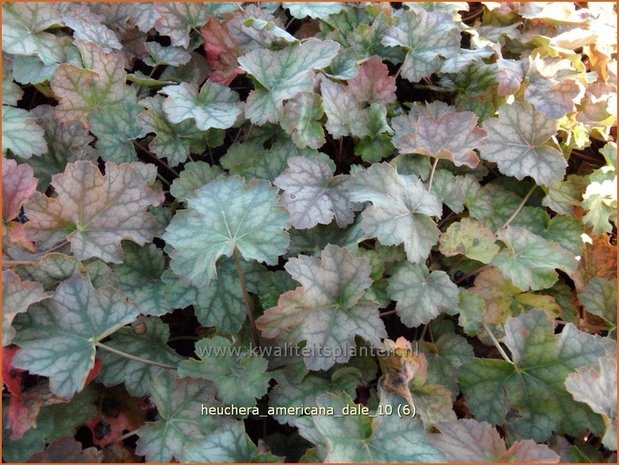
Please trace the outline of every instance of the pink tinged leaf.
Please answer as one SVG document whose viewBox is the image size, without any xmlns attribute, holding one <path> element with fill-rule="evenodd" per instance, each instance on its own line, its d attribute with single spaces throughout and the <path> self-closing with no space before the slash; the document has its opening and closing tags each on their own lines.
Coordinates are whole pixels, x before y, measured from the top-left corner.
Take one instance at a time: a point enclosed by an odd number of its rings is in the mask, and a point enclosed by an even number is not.
<svg viewBox="0 0 619 465">
<path fill-rule="evenodd" d="M 28 164 L 20 164 L 19 166 L 15 160 L 7 159 L 3 157 L 2 160 L 2 214 L 4 222 L 10 221 L 19 215 L 20 208 L 23 204 L 36 190 L 37 180 L 33 175 L 33 170 Z"/>
<path fill-rule="evenodd" d="M 26 312 L 29 306 L 48 297 L 48 295 L 39 283 L 32 281 L 23 281 L 17 274 L 10 270 L 4 270 L 2 273 L 2 300 L 3 336 L 2 345 L 5 346 L 10 344 L 15 333 L 15 331 L 11 326 L 16 315 L 20 313 Z"/>
<path fill-rule="evenodd" d="M 274 180 L 274 184 L 285 192 L 281 196 L 283 202 L 291 217 L 291 224 L 297 229 L 308 229 L 320 224 L 329 224 L 335 219 L 339 227 L 344 227 L 354 221 L 354 214 L 342 186 L 348 176 L 344 175 L 333 176 L 333 170 L 324 160 L 301 157 L 294 157 L 288 160 L 288 168 Z"/>
<path fill-rule="evenodd" d="M 348 82 L 348 87 L 351 92 L 360 102 L 369 103 L 378 103 L 389 104 L 396 100 L 396 87 L 395 78 L 389 75 L 388 69 L 379 56 L 374 55 L 360 66 L 358 75 Z"/>
<path fill-rule="evenodd" d="M 472 419 L 462 419 L 455 422 L 441 423 L 437 427 L 441 433 L 431 436 L 430 442 L 442 452 L 448 461 L 469 462 L 486 462 L 509 463 L 523 462 L 554 463 L 559 462 L 560 457 L 545 444 L 536 444 L 533 440 L 516 441 L 508 451 L 505 443 L 495 428 L 486 422 L 482 422 Z"/>
<path fill-rule="evenodd" d="M 37 454 L 30 458 L 30 462 L 41 463 L 64 463 L 68 462 L 81 463 L 99 463 L 104 461 L 104 452 L 94 447 L 89 447 L 84 449 L 82 443 L 76 440 L 72 437 L 67 437 L 56 441 L 49 444 L 43 452 Z"/>
<path fill-rule="evenodd" d="M 394 144 L 401 153 L 415 153 L 437 158 L 450 160 L 457 166 L 465 165 L 474 169 L 478 164 L 479 158 L 473 149 L 483 146 L 487 133 L 484 129 L 477 127 L 477 116 L 472 112 L 456 112 L 443 104 L 437 104 L 431 103 L 417 112 L 417 118 L 401 117 L 396 119 L 393 124 L 396 134 L 394 138 Z M 407 122 L 414 127 L 406 127 Z"/>
<path fill-rule="evenodd" d="M 230 36 L 227 22 L 222 23 L 212 16 L 207 23 L 199 30 L 204 40 L 204 48 L 208 63 L 211 69 L 210 80 L 228 86 L 236 77 L 244 72 L 238 65 L 236 60 L 240 56 L 241 52 L 234 40 Z"/>
<path fill-rule="evenodd" d="M 102 174 L 94 163 L 87 161 L 79 161 L 68 164 L 64 173 L 53 176 L 52 183 L 58 197 L 51 198 L 39 193 L 34 194 L 25 207 L 29 220 L 27 227 L 33 240 L 37 241 L 40 248 L 48 248 L 66 239 L 71 243 L 71 249 L 78 259 L 83 260 L 93 257 L 116 263 L 122 262 L 121 240 L 131 240 L 141 245 L 151 241 L 159 228 L 157 220 L 145 210 L 150 206 L 158 206 L 164 199 L 164 194 L 157 188 L 151 187 L 156 177 L 156 167 L 139 163 L 116 164 L 111 162 L 106 163 L 106 175 Z"/>
<path fill-rule="evenodd" d="M 59 66 L 51 83 L 51 87 L 59 102 L 56 115 L 61 122 L 80 121 L 86 128 L 90 128 L 89 115 L 93 110 L 116 105 L 135 100 L 135 90 L 126 85 L 127 74 L 125 70 L 125 57 L 118 53 L 105 54 L 101 47 L 93 43 L 76 40 L 75 44 L 80 51 L 83 63 L 83 69 L 72 64 L 64 63 Z"/>
<path fill-rule="evenodd" d="M 11 440 L 18 440 L 22 438 L 27 431 L 37 426 L 37 420 L 42 407 L 65 402 L 67 401 L 52 394 L 49 389 L 47 382 L 36 385 L 18 393 L 13 395 L 7 409 L 7 423 L 11 432 L 10 437 Z M 26 373 L 25 369 L 18 371 Z M 16 367 L 11 370 L 18 370 Z"/>
<path fill-rule="evenodd" d="M 530 84 L 525 92 L 525 97 L 536 109 L 547 117 L 553 119 L 560 119 L 568 113 L 575 111 L 575 104 L 580 102 L 584 94 L 584 87 L 571 79 L 566 79 L 561 81 L 555 82 L 549 79 L 539 79 Z"/>
<path fill-rule="evenodd" d="M 504 105 L 498 109 L 498 118 L 491 118 L 483 124 L 488 133 L 487 143 L 480 148 L 480 154 L 483 159 L 497 163 L 500 172 L 506 175 L 513 176 L 520 181 L 527 176 L 531 176 L 538 184 L 549 185 L 553 182 L 563 179 L 567 163 L 562 152 L 553 145 L 548 144 L 549 140 L 555 135 L 558 127 L 558 121 L 547 118 L 526 102 L 522 103 L 515 102 L 510 105 Z"/>
<path fill-rule="evenodd" d="M 498 68 L 497 77 L 496 77 L 498 85 L 497 91 L 498 95 L 502 96 L 511 95 L 517 92 L 521 85 L 524 73 L 523 68 L 523 64 L 521 61 L 499 58 L 496 63 Z"/>
<path fill-rule="evenodd" d="M 546 445 L 536 443 L 532 440 L 523 440 L 515 442 L 500 458 L 499 461 L 505 463 L 558 463 L 560 460 L 560 456 Z"/>
<path fill-rule="evenodd" d="M 20 397 L 27 372 L 27 371 L 12 367 L 12 361 L 16 353 L 19 349 L 15 346 L 2 348 L 2 377 L 3 383 L 7 388 L 10 394 L 15 397 Z"/>
<path fill-rule="evenodd" d="M 294 343 L 306 342 L 308 347 L 319 347 L 330 350 L 332 356 L 327 356 L 327 351 L 316 351 L 304 358 L 307 367 L 314 370 L 327 369 L 336 363 L 343 363 L 349 360 L 350 354 L 346 348 L 355 347 L 354 336 L 359 336 L 374 345 L 380 344 L 381 339 L 387 336 L 384 326 L 378 314 L 377 304 L 363 298 L 364 292 L 372 283 L 369 262 L 364 258 L 353 257 L 347 249 L 332 245 L 327 245 L 319 258 L 301 255 L 290 260 L 285 267 L 289 274 L 303 286 L 292 291 L 288 291 L 280 297 L 277 306 L 267 310 L 255 323 L 265 338 L 276 338 Z"/>
<path fill-rule="evenodd" d="M 69 3 L 57 3 L 57 10 L 61 13 L 64 24 L 74 31 L 74 39 L 97 43 L 107 54 L 114 49 L 120 50 L 123 47 L 114 32 L 104 24 L 106 17 L 93 12 L 88 4 Z"/>
</svg>

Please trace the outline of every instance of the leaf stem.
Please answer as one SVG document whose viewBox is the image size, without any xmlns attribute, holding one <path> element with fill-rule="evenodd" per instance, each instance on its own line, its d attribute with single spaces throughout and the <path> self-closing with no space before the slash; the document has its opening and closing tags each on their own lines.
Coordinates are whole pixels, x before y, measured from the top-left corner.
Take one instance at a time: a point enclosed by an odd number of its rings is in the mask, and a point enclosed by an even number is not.
<svg viewBox="0 0 619 465">
<path fill-rule="evenodd" d="M 247 285 L 241 264 L 239 248 L 235 248 L 233 253 L 235 264 L 241 287 L 244 301 L 246 308 L 249 320 L 251 333 L 253 342 L 257 348 L 260 344 L 259 337 L 255 323 L 253 302 L 252 301 L 247 288 Z"/>
<path fill-rule="evenodd" d="M 520 203 L 516 209 L 508 219 L 503 225 L 500 229 L 504 229 L 508 227 L 511 223 L 517 216 L 523 208 L 531 196 L 538 186 L 535 184 L 525 196 Z"/>
<path fill-rule="evenodd" d="M 430 174 L 428 186 L 428 191 L 431 192 L 432 190 L 433 179 L 435 174 L 436 168 L 439 161 L 439 157 L 438 159 L 437 157 L 433 163 Z"/>
<path fill-rule="evenodd" d="M 163 368 L 169 369 L 176 370 L 176 366 L 169 364 L 158 362 L 127 353 L 104 344 L 100 342 L 95 343 L 96 347 L 97 347 L 115 354 L 128 359 L 140 362 L 146 364 Z"/>
<path fill-rule="evenodd" d="M 26 266 L 32 266 L 37 265 L 38 261 L 23 261 L 9 260 L 5 260 L 2 262 L 2 266 L 5 267 Z"/>
<path fill-rule="evenodd" d="M 460 277 L 460 278 L 455 281 L 455 284 L 459 284 L 469 278 L 473 276 L 490 267 L 490 265 L 485 265 Z"/>
<path fill-rule="evenodd" d="M 499 342 L 491 331 L 486 324 L 482 324 L 483 327 L 486 332 L 490 338 L 504 360 L 513 366 L 513 362 L 508 356 L 501 346 Z"/>
<path fill-rule="evenodd" d="M 391 310 L 389 311 L 383 312 L 379 314 L 380 317 L 389 316 L 387 315 L 395 314 L 396 312 L 396 310 Z"/>
</svg>

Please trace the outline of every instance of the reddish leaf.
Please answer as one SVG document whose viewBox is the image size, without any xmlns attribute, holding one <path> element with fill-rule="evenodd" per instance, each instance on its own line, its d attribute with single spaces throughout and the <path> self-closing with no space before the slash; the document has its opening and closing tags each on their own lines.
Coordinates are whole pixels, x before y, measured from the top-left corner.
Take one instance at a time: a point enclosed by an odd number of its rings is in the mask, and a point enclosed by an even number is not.
<svg viewBox="0 0 619 465">
<path fill-rule="evenodd" d="M 348 86 L 351 92 L 359 101 L 369 103 L 379 103 L 388 104 L 396 100 L 396 87 L 395 78 L 389 75 L 388 68 L 382 61 L 380 57 L 374 55 L 361 65 L 358 76 L 348 82 Z"/>
<path fill-rule="evenodd" d="M 103 452 L 91 447 L 84 449 L 81 443 L 71 437 L 67 437 L 56 441 L 52 443 L 42 452 L 31 457 L 29 462 L 34 463 L 48 462 L 49 463 L 71 462 L 78 463 L 98 463 L 103 461 Z"/>
<path fill-rule="evenodd" d="M 84 385 L 85 389 L 90 383 L 92 381 L 97 377 L 100 372 L 103 365 L 102 360 L 99 356 L 95 358 L 95 363 L 93 367 L 90 371 Z"/>
<path fill-rule="evenodd" d="M 24 164 L 18 165 L 15 160 L 2 158 L 2 217 L 5 222 L 13 219 L 18 216 L 20 209 L 23 204 L 32 194 L 36 190 L 37 180 L 33 175 L 33 169 L 28 165 Z"/>
<path fill-rule="evenodd" d="M 14 396 L 19 397 L 22 391 L 22 386 L 27 372 L 28 371 L 12 367 L 12 361 L 15 354 L 19 349 L 17 346 L 11 346 L 2 348 L 2 376 L 3 382 L 7 387 L 8 391 Z"/>
<path fill-rule="evenodd" d="M 13 440 L 19 440 L 29 430 L 37 426 L 37 418 L 42 408 L 49 405 L 66 402 L 66 401 L 52 394 L 46 382 L 42 382 L 12 398 L 8 406 L 7 420 L 11 433 L 10 438 Z"/>
<path fill-rule="evenodd" d="M 204 48 L 207 58 L 208 63 L 211 69 L 210 79 L 215 82 L 225 85 L 229 85 L 238 75 L 245 72 L 239 68 L 236 60 L 241 53 L 235 42 L 229 35 L 228 22 L 222 23 L 212 16 L 207 23 L 200 30 L 202 36 L 204 40 Z"/>
</svg>

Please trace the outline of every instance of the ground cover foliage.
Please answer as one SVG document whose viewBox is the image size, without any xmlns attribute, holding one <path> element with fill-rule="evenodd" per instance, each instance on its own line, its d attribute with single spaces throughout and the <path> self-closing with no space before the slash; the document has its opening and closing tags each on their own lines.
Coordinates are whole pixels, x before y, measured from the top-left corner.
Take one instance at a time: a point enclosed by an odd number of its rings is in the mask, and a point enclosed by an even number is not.
<svg viewBox="0 0 619 465">
<path fill-rule="evenodd" d="M 616 460 L 616 16 L 613 3 L 408 3 L 2 3 L 3 376 L 3 460 L 8 461 L 220 462 L 359 461 L 612 462 Z"/>
</svg>

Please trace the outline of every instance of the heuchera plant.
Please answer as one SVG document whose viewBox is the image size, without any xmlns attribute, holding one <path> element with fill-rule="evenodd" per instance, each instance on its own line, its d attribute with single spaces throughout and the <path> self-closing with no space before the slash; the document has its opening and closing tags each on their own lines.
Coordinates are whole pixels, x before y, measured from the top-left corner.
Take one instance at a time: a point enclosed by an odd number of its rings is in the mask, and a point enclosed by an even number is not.
<svg viewBox="0 0 619 465">
<path fill-rule="evenodd" d="M 280 461 L 521 462 L 616 461 L 616 84 L 616 16 L 614 3 L 363 3 L 2 3 L 3 459 L 8 462 L 40 461 L 257 462 Z"/>
</svg>

